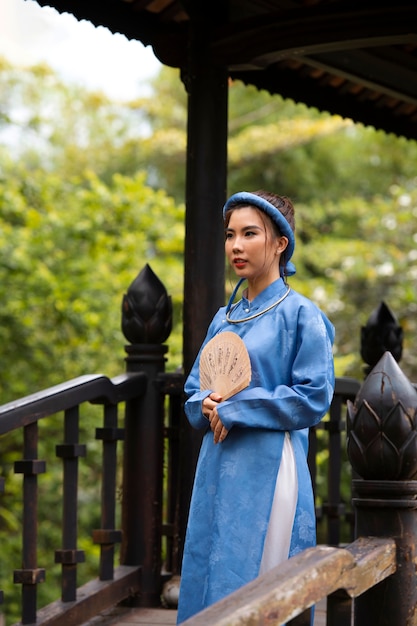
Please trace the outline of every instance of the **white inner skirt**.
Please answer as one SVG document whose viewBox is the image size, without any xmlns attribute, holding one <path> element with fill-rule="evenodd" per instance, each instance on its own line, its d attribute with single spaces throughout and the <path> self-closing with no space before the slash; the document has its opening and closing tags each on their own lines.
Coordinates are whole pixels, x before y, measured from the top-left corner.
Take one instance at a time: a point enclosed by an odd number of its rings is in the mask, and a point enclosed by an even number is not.
<svg viewBox="0 0 417 626">
<path fill-rule="evenodd" d="M 263 574 L 288 559 L 297 500 L 298 485 L 295 458 L 292 443 L 288 432 L 286 431 L 283 448 L 282 457 L 276 482 L 274 495 L 269 523 L 265 540 L 259 575 Z"/>
</svg>

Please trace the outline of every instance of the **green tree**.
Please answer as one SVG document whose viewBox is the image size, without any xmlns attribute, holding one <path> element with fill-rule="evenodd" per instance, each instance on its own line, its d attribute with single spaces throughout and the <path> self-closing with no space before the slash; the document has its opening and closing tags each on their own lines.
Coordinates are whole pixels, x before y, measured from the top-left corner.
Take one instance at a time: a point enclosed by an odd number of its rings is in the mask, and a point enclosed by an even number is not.
<svg viewBox="0 0 417 626">
<path fill-rule="evenodd" d="M 169 361 L 166 368 L 173 369 L 181 364 L 181 329 L 183 226 L 184 210 L 162 191 L 156 191 L 145 185 L 143 173 L 130 178 L 115 174 L 108 185 L 91 172 L 65 180 L 57 174 L 36 169 L 29 171 L 15 163 L 3 163 L 0 178 L 0 296 L 2 303 L 0 315 L 0 375 L 2 404 L 86 373 L 101 373 L 112 376 L 123 372 L 124 346 L 127 342 L 121 331 L 121 310 L 122 296 L 147 262 L 164 283 L 173 300 L 174 316 L 173 338 L 169 342 Z M 39 607 L 58 598 L 60 567 L 53 563 L 54 548 L 61 546 L 61 511 L 55 500 L 61 484 L 61 466 L 59 461 L 53 462 L 55 444 L 63 439 L 62 416 L 47 419 L 48 437 L 40 437 L 40 458 L 48 458 L 47 473 L 40 477 L 39 526 L 39 564 L 48 570 L 48 585 L 39 586 Z M 9 625 L 18 619 L 20 589 L 10 579 L 10 567 L 19 568 L 21 563 L 21 477 L 13 474 L 13 463 L 22 456 L 21 432 L 3 435 L 0 460 L 1 476 L 6 477 L 6 491 L 0 504 L 0 536 L 6 555 L 0 561 L 1 586 L 5 593 L 5 611 Z M 80 505 L 79 528 L 87 558 L 87 564 L 80 568 L 79 585 L 97 574 L 98 549 L 89 539 L 92 528 L 99 528 L 100 451 L 98 442 L 88 445 L 88 460 L 80 465 Z M 94 442 L 94 427 L 99 426 L 98 407 L 84 407 L 81 427 L 81 440 Z"/>
<path fill-rule="evenodd" d="M 12 167 L 4 169 L 0 179 L 0 291 L 3 304 L 0 314 L 0 334 L 2 350 L 0 369 L 3 402 L 78 375 L 103 370 L 110 376 L 120 369 L 121 362 L 108 357 L 117 354 L 123 359 L 123 338 L 120 328 L 120 308 L 122 296 L 143 266 L 148 262 L 173 296 L 175 326 L 181 322 L 183 230 L 183 207 L 177 206 L 163 191 L 155 191 L 144 184 L 144 173 L 130 179 L 117 174 L 108 186 L 90 171 L 75 179 L 63 179 L 56 174 Z M 170 342 L 172 367 L 181 363 L 181 346 L 174 340 Z"/>
<path fill-rule="evenodd" d="M 29 169 L 39 168 L 51 172 L 59 172 L 62 177 L 68 178 L 82 174 L 87 169 L 93 170 L 105 183 L 110 183 L 114 173 L 135 174 L 138 170 L 134 162 L 130 165 L 124 155 L 126 146 L 133 137 L 137 141 L 143 134 L 143 129 L 136 126 L 137 118 L 127 105 L 115 103 L 99 92 L 90 92 L 83 88 L 63 83 L 49 67 L 40 64 L 26 69 L 16 68 L 0 58 L 0 142 L 3 146 L 3 152 Z"/>
<path fill-rule="evenodd" d="M 417 190 L 392 185 L 385 196 L 376 194 L 368 200 L 357 196 L 323 204 L 317 201 L 309 205 L 299 204 L 297 225 L 298 241 L 294 258 L 297 268 L 297 273 L 292 282 L 296 288 L 311 298 L 328 313 L 336 328 L 336 361 L 338 376 L 349 375 L 361 380 L 363 376 L 363 365 L 360 355 L 360 330 L 366 323 L 373 310 L 384 300 L 397 318 L 404 331 L 404 347 L 401 366 L 407 376 L 413 381 L 417 380 L 417 365 L 413 347 L 417 335 L 415 282 L 417 274 L 417 257 L 415 253 L 416 231 L 414 226 L 417 203 Z"/>
<path fill-rule="evenodd" d="M 2 305 L 0 316 L 0 378 L 2 403 L 82 374 L 102 372 L 110 376 L 121 372 L 124 339 L 120 329 L 121 297 L 145 263 L 149 263 L 173 297 L 175 327 L 169 340 L 169 370 L 181 365 L 181 305 L 187 98 L 177 71 L 165 67 L 153 83 L 153 95 L 128 104 L 114 104 L 103 96 L 62 84 L 49 69 L 40 65 L 24 71 L 0 62 L 0 290 Z M 337 375 L 363 376 L 359 351 L 360 329 L 374 308 L 384 299 L 406 331 L 402 368 L 411 379 L 417 381 L 417 363 L 413 348 L 417 330 L 415 282 L 417 274 L 415 218 L 417 213 L 415 181 L 416 143 L 380 133 L 233 82 L 230 86 L 229 144 L 229 191 L 264 188 L 288 195 L 295 201 L 297 216 L 296 274 L 290 284 L 319 304 L 336 326 L 335 354 Z M 0 531 L 6 532 L 8 556 L 16 563 L 19 543 L 19 506 L 0 509 Z M 11 491 L 7 502 L 17 502 L 11 468 L 21 443 L 2 439 L 1 467 Z M 83 498 L 90 504 L 100 470 L 93 449 L 91 463 L 83 469 Z M 58 475 L 53 469 L 44 481 L 48 517 L 53 507 L 49 498 L 56 488 Z M 49 525 L 42 527 L 41 544 L 58 531 L 59 523 L 55 510 Z M 85 525 L 91 528 L 98 510 L 92 507 Z M 85 420 L 85 428 L 91 427 L 94 413 Z"/>
<path fill-rule="evenodd" d="M 412 255 L 415 243 L 403 230 L 377 227 L 386 214 L 401 212 L 401 222 L 413 223 L 414 164 L 416 160 L 417 144 L 316 111 L 233 81 L 230 85 L 229 141 L 229 190 L 268 188 L 290 196 L 295 202 L 297 214 L 297 254 L 299 270 L 295 283 L 317 298 L 320 292 L 308 287 L 319 284 L 328 300 L 320 298 L 320 304 L 336 323 L 336 357 L 340 359 L 340 374 L 344 373 L 342 364 L 354 362 L 355 366 L 348 365 L 347 372 L 358 372 L 358 343 L 360 324 L 379 303 L 378 299 L 384 293 L 388 304 L 406 327 L 406 341 L 412 341 L 413 324 L 407 317 L 414 314 L 408 296 L 414 291 L 409 274 L 396 266 L 400 257 Z M 35 131 L 44 137 L 42 94 L 47 92 L 41 77 L 47 76 L 52 91 L 57 90 L 62 106 L 48 108 L 49 137 L 60 137 L 53 143 L 34 141 L 35 148 L 42 142 L 42 150 L 36 161 L 47 163 L 50 171 L 67 180 L 76 171 L 81 187 L 86 184 L 83 175 L 86 164 L 99 180 L 109 185 L 114 171 L 130 177 L 142 170 L 145 181 L 154 190 L 162 188 L 179 203 L 184 197 L 187 97 L 177 69 L 164 68 L 153 82 L 153 95 L 114 109 L 111 103 L 95 96 L 92 106 L 90 95 L 77 93 L 77 108 L 73 101 L 74 93 L 70 88 L 61 86 L 42 68 L 36 68 L 22 79 L 27 95 L 17 100 L 20 108 L 36 112 L 37 124 L 31 123 L 25 131 L 31 136 Z M 4 119 L 13 119 L 12 92 L 25 93 L 11 69 L 0 74 L 0 79 L 9 98 Z M 367 271 L 362 278 L 366 287 L 357 302 L 358 284 L 357 272 L 350 268 L 352 251 L 362 259 L 363 241 L 367 241 Z M 386 289 L 388 277 L 375 270 L 381 263 L 381 254 L 389 255 L 395 269 Z M 309 255 L 313 258 L 312 248 L 330 250 L 327 263 L 322 256 L 320 265 L 304 258 Z M 411 375 L 417 377 L 412 356 L 405 349 L 404 360 Z M 379 236 L 370 239 L 364 229 L 365 215 Z M 21 149 L 20 160 L 27 167 L 37 159 Z M 396 196 L 412 198 L 409 205 L 397 205 Z M 79 138 L 83 136 L 82 129 L 88 129 L 85 148 Z M 70 126 L 81 129 L 71 135 Z M 35 107 L 30 104 L 34 92 Z"/>
</svg>

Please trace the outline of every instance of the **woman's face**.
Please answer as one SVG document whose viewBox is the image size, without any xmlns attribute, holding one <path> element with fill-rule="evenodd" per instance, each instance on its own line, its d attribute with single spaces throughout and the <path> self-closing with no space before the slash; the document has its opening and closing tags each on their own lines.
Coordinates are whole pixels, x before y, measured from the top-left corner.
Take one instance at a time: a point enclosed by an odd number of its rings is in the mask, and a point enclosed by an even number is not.
<svg viewBox="0 0 417 626">
<path fill-rule="evenodd" d="M 227 259 L 239 277 L 248 279 L 249 287 L 255 288 L 252 298 L 268 285 L 279 277 L 279 262 L 280 256 L 289 243 L 286 237 L 277 237 L 273 231 L 268 219 L 263 217 L 257 209 L 249 206 L 236 208 L 231 214 L 229 223 L 225 231 L 225 251 Z"/>
</svg>

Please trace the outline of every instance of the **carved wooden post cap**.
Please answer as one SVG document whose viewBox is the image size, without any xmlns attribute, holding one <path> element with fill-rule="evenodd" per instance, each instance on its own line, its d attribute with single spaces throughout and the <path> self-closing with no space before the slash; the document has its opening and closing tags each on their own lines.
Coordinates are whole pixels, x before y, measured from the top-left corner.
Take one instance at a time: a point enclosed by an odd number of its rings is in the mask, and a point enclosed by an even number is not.
<svg viewBox="0 0 417 626">
<path fill-rule="evenodd" d="M 349 432 L 347 448 L 349 458 L 353 468 L 361 478 L 371 480 L 409 480 L 417 478 L 417 391 L 404 374 L 391 353 L 387 351 L 371 371 L 359 391 L 353 403 L 349 401 L 347 409 Z"/>
<path fill-rule="evenodd" d="M 130 286 L 122 301 L 122 331 L 126 339 L 133 344 L 162 344 L 169 336 L 172 329 L 172 301 L 165 288 L 147 263 Z"/>
<path fill-rule="evenodd" d="M 396 318 L 385 303 L 381 302 L 379 306 L 371 313 L 365 326 L 361 327 L 361 357 L 368 366 L 364 368 L 366 376 L 383 356 L 386 351 L 390 352 L 397 362 L 401 361 L 403 340 L 403 331 Z"/>
</svg>

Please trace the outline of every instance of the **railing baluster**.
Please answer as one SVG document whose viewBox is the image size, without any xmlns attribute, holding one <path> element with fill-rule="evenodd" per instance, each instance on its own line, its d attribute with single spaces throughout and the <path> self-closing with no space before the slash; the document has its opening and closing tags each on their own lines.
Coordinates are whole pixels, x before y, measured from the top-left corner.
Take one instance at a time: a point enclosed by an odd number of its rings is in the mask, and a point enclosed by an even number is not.
<svg viewBox="0 0 417 626">
<path fill-rule="evenodd" d="M 35 422 L 24 427 L 24 459 L 15 463 L 14 472 L 23 474 L 23 526 L 22 569 L 14 571 L 14 582 L 22 584 L 22 624 L 28 624 L 36 622 L 37 596 L 37 584 L 45 581 L 45 570 L 37 567 L 37 539 L 38 517 L 38 492 L 37 475 L 45 472 L 45 462 L 37 459 L 38 447 L 38 424 Z"/>
<path fill-rule="evenodd" d="M 340 589 L 328 595 L 327 600 L 326 621 L 328 626 L 351 626 L 352 620 L 352 599 L 344 589 Z"/>
<path fill-rule="evenodd" d="M 344 426 L 341 419 L 342 399 L 340 396 L 335 396 L 330 407 L 330 417 L 329 421 L 324 422 L 324 428 L 328 432 L 329 440 L 328 446 L 329 452 L 327 484 L 328 496 L 328 502 L 323 504 L 323 508 L 327 516 L 328 531 L 327 534 L 327 544 L 337 546 L 340 541 L 340 521 L 345 509 L 344 505 L 341 501 L 341 457 L 342 453 L 341 438 L 341 433 Z"/>
<path fill-rule="evenodd" d="M 321 510 L 317 508 L 318 521 L 327 520 L 327 532 L 325 536 L 325 542 L 329 545 L 338 546 L 341 541 L 341 524 L 343 517 L 346 513 L 346 506 L 342 499 L 341 487 L 342 475 L 342 433 L 346 431 L 346 422 L 343 418 L 343 412 L 346 408 L 346 400 L 353 400 L 361 384 L 355 379 L 342 377 L 336 379 L 335 392 L 330 409 L 328 421 L 322 421 L 317 428 L 324 429 L 327 433 L 328 464 L 326 481 L 327 489 L 327 501 L 323 502 Z M 346 515 L 345 519 L 352 524 L 351 516 Z M 315 462 L 309 458 L 309 464 L 312 463 L 315 470 Z M 353 527 L 348 540 L 352 540 Z M 310 452 L 313 456 L 314 449 Z"/>
<path fill-rule="evenodd" d="M 4 477 L 0 477 L 0 493 L 3 494 L 4 492 L 5 483 L 5 479 Z M 0 590 L 0 605 L 3 604 L 4 600 L 4 591 L 2 590 Z"/>
<path fill-rule="evenodd" d="M 180 574 L 179 553 L 178 518 L 180 472 L 178 470 L 180 462 L 179 445 L 179 435 L 183 398 L 183 374 L 169 374 L 161 377 L 163 384 L 162 392 L 168 396 L 168 407 L 164 431 L 164 436 L 166 441 L 165 450 L 166 465 L 164 469 L 165 473 L 164 522 L 162 531 L 166 538 L 166 550 L 165 569 L 167 574 Z"/>
<path fill-rule="evenodd" d="M 78 481 L 78 458 L 86 455 L 86 446 L 78 443 L 79 431 L 79 405 L 65 411 L 64 426 L 64 444 L 56 446 L 56 455 L 63 459 L 63 531 L 62 535 L 63 549 L 55 551 L 55 563 L 62 563 L 62 602 L 69 602 L 76 599 L 76 588 L 77 564 L 85 561 L 84 551 L 77 549 L 77 521 L 78 505 L 77 501 Z"/>
<path fill-rule="evenodd" d="M 103 440 L 101 507 L 101 529 L 93 531 L 93 541 L 100 545 L 100 570 L 99 574 L 100 580 L 112 580 L 114 573 L 114 561 L 115 543 L 120 543 L 122 536 L 121 530 L 115 530 L 116 514 L 116 487 L 117 465 L 117 441 L 124 439 L 124 430 L 118 428 L 118 412 L 117 405 L 104 405 L 104 427 L 96 429 L 96 439 Z"/>
<path fill-rule="evenodd" d="M 318 426 L 314 426 L 309 429 L 308 465 L 311 477 L 313 492 L 316 501 L 317 489 L 317 461 L 318 443 L 318 439 L 317 434 Z M 318 507 L 316 503 L 316 517 L 318 522 L 322 516 L 322 506 Z"/>
</svg>

